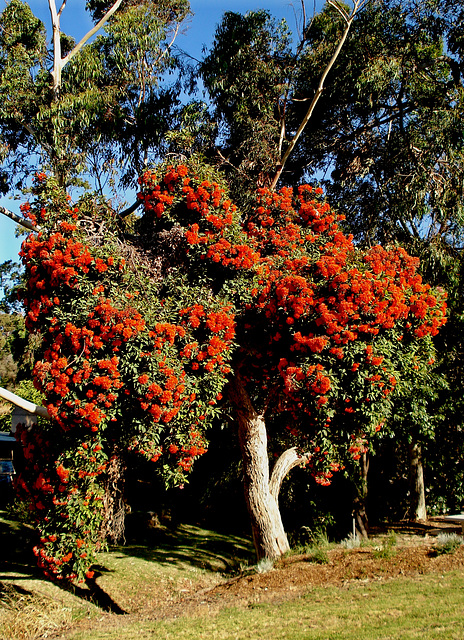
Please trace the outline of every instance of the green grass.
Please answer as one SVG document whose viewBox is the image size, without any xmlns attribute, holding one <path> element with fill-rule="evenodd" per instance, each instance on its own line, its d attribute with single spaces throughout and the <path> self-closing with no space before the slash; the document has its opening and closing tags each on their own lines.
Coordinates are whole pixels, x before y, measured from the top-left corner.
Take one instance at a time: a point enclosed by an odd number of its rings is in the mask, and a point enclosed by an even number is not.
<svg viewBox="0 0 464 640">
<path fill-rule="evenodd" d="M 210 588 L 222 580 L 224 575 L 235 575 L 242 567 L 253 564 L 255 558 L 251 540 L 221 534 L 190 525 L 182 525 L 174 529 L 158 528 L 148 532 L 148 540 L 115 548 L 99 555 L 99 565 L 95 568 L 99 586 L 116 607 L 131 613 L 142 613 L 153 607 L 156 596 L 167 601 L 178 596 L 179 592 Z M 35 559 L 31 551 L 35 534 L 33 528 L 20 522 L 10 514 L 0 511 L 0 640 L 36 640 L 66 628 L 82 618 L 98 618 L 103 612 L 89 599 L 90 593 L 85 588 L 75 593 L 71 593 L 43 579 L 41 572 L 36 568 Z"/>
<path fill-rule="evenodd" d="M 415 639 L 440 640 L 462 640 L 464 617 L 464 585 L 462 573 L 455 572 L 440 576 L 429 576 L 412 579 L 401 578 L 382 583 L 373 583 L 345 588 L 317 588 L 303 598 L 277 605 L 260 604 L 244 609 L 227 609 L 211 617 L 186 618 L 165 622 L 131 624 L 112 631 L 87 631 L 68 636 L 74 640 L 204 640 L 255 640 L 263 638 L 267 640 L 411 640 Z"/>
<path fill-rule="evenodd" d="M 351 582 L 344 587 L 311 588 L 306 596 L 279 603 L 256 603 L 241 607 L 219 609 L 219 605 L 210 610 L 207 598 L 196 610 L 195 615 L 162 621 L 148 621 L 150 614 L 155 618 L 158 606 L 169 614 L 169 602 L 179 602 L 179 594 L 202 592 L 241 570 L 250 577 L 260 569 L 255 566 L 250 541 L 239 537 L 223 535 L 190 525 L 183 525 L 173 530 L 161 528 L 150 532 L 151 540 L 114 549 L 100 556 L 98 584 L 123 610 L 131 612 L 131 616 L 103 614 L 97 606 L 42 579 L 36 570 L 28 547 L 31 530 L 0 513 L 0 540 L 5 546 L 0 551 L 0 640 L 34 640 L 51 636 L 65 640 L 262 640 L 464 640 L 464 572 L 451 572 L 443 575 L 433 574 L 381 581 Z M 306 551 L 326 553 L 332 545 L 322 538 L 309 544 Z M 395 552 L 396 536 L 391 534 L 383 539 L 379 549 L 388 553 Z"/>
</svg>

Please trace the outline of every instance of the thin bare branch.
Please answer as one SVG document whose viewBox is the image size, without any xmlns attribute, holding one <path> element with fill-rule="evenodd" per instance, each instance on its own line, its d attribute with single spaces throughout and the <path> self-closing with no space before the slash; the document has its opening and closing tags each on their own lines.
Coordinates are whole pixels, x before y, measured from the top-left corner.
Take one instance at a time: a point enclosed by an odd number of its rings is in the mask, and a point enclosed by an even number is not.
<svg viewBox="0 0 464 640">
<path fill-rule="evenodd" d="M 306 13 L 305 0 L 301 0 L 302 12 L 302 32 L 303 36 L 306 30 Z"/>
<path fill-rule="evenodd" d="M 338 5 L 334 0 L 327 0 L 327 3 L 338 11 L 345 21 L 348 22 L 349 18 L 349 16 L 343 8 Z"/>
<path fill-rule="evenodd" d="M 111 17 L 117 10 L 121 4 L 123 0 L 117 0 L 114 4 L 101 19 L 75 46 L 62 60 L 62 68 L 69 62 L 71 58 L 75 56 L 81 49 L 86 42 L 96 33 L 100 30 L 100 29 Z"/>
<path fill-rule="evenodd" d="M 62 4 L 58 12 L 58 16 L 62 16 L 61 15 L 66 5 L 67 0 L 63 0 Z"/>
<path fill-rule="evenodd" d="M 159 60 L 166 55 L 167 51 L 171 48 L 175 41 L 177 37 L 180 27 L 180 23 L 178 23 L 175 29 L 174 34 L 170 42 L 166 47 L 166 48 L 161 55 L 159 59 Z"/>
<path fill-rule="evenodd" d="M 354 19 L 368 0 L 355 0 L 352 11 L 350 16 L 345 18 L 346 24 L 343 34 L 328 64 L 324 70 L 321 76 L 318 87 L 307 111 L 298 129 L 290 143 L 278 167 L 275 175 L 271 183 L 271 189 L 275 189 L 277 183 L 281 175 L 287 161 L 296 145 L 296 144 L 312 115 L 316 105 L 323 91 L 326 78 L 335 63 L 342 48 L 345 42 Z M 339 7 L 333 3 L 333 0 L 328 0 L 330 4 L 341 12 Z"/>
</svg>

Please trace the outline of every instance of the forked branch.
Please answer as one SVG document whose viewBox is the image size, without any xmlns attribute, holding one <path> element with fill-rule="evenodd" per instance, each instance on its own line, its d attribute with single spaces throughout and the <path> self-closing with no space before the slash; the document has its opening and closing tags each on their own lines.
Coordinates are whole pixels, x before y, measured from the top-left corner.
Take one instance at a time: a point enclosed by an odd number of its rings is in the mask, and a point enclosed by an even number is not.
<svg viewBox="0 0 464 640">
<path fill-rule="evenodd" d="M 61 87 L 61 76 L 63 67 L 81 50 L 84 45 L 94 34 L 98 32 L 101 28 L 117 10 L 121 4 L 123 0 L 117 0 L 96 25 L 91 29 L 85 35 L 63 59 L 61 56 L 61 35 L 60 20 L 62 12 L 67 2 L 63 2 L 59 11 L 57 12 L 55 0 L 48 0 L 52 23 L 53 37 L 53 55 L 54 61 L 52 74 L 53 82 L 53 93 L 56 100 L 58 98 Z"/>
</svg>

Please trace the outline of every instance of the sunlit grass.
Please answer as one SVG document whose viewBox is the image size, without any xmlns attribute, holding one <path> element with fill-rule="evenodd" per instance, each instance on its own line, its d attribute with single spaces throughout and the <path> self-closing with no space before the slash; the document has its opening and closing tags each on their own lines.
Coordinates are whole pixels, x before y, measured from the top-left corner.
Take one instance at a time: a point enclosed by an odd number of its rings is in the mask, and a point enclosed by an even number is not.
<svg viewBox="0 0 464 640">
<path fill-rule="evenodd" d="M 206 608 L 203 615 L 164 622 L 131 624 L 113 631 L 87 631 L 71 635 L 72 640 L 146 640 L 156 638 L 160 640 L 255 640 L 263 638 L 270 640 L 414 640 L 420 638 L 428 640 L 462 640 L 464 617 L 464 586 L 462 573 L 455 572 L 442 576 L 429 576 L 412 579 L 397 579 L 382 583 L 371 583 L 343 588 L 314 588 L 307 596 L 278 605 L 268 604 L 258 604 L 242 609 L 226 609 L 215 615 L 208 616 Z"/>
</svg>

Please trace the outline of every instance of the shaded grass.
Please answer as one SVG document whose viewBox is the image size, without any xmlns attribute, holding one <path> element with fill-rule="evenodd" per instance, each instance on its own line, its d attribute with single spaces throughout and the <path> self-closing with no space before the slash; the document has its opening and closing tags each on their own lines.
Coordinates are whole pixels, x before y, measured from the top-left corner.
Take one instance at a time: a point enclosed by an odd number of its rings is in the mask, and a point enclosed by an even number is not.
<svg viewBox="0 0 464 640">
<path fill-rule="evenodd" d="M 166 568 L 176 567 L 180 569 L 187 567 L 215 572 L 229 572 L 239 570 L 242 565 L 254 560 L 254 551 L 250 540 L 232 535 L 227 535 L 203 529 L 197 526 L 184 524 L 172 529 L 161 527 L 153 530 L 149 540 L 143 541 L 149 544 L 131 544 L 114 548 L 119 554 L 141 559 L 158 564 Z"/>
<path fill-rule="evenodd" d="M 70 591 L 44 579 L 36 564 L 31 550 L 35 536 L 34 528 L 20 522 L 4 512 L 0 512 L 0 640 L 35 640 L 70 626 L 77 620 L 85 617 L 96 618 L 103 612 L 95 603 L 101 604 L 105 598 L 112 603 L 111 611 L 141 612 L 156 605 L 156 599 L 176 599 L 179 592 L 212 587 L 223 579 L 221 574 L 239 572 L 241 567 L 254 559 L 253 547 L 249 540 L 220 534 L 190 525 L 182 525 L 173 530 L 161 527 L 148 532 L 148 544 L 133 544 L 114 548 L 110 551 L 99 555 L 99 566 L 94 566 L 100 598 L 83 586 Z"/>
<path fill-rule="evenodd" d="M 116 630 L 79 632 L 66 637 L 76 640 L 146 640 L 156 638 L 160 640 L 255 640 L 259 638 L 274 640 L 413 640 L 420 638 L 431 640 L 463 640 L 464 592 L 463 573 L 453 572 L 442 576 L 425 576 L 413 579 L 395 579 L 388 582 L 353 585 L 347 588 L 316 588 L 304 597 L 278 605 L 266 604 L 257 604 L 244 609 L 227 609 L 211 617 L 183 618 L 167 622 L 129 624 Z"/>
</svg>

